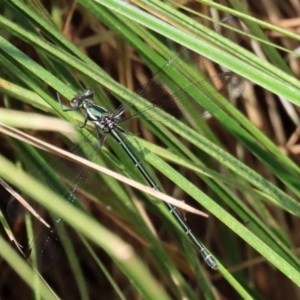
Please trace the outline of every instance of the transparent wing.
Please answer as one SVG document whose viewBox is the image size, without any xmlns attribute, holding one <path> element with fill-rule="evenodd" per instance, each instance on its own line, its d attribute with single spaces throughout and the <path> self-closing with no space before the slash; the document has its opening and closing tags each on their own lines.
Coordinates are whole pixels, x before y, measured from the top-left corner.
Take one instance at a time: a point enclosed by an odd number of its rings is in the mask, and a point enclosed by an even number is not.
<svg viewBox="0 0 300 300">
<path fill-rule="evenodd" d="M 63 247 L 61 241 L 61 235 L 53 225 L 49 230 L 44 230 L 40 233 L 27 253 L 27 258 L 31 260 L 34 265 L 34 259 L 36 262 L 36 266 L 40 273 L 47 271 L 57 260 L 63 252 Z"/>
<path fill-rule="evenodd" d="M 77 195 L 79 186 L 83 185 L 90 171 L 86 168 L 62 159 L 63 158 L 54 158 L 47 164 L 45 160 L 43 166 L 34 172 L 34 177 L 60 195 L 71 205 L 78 202 Z M 27 252 L 27 258 L 32 259 L 33 252 L 37 263 L 38 270 L 42 272 L 46 271 L 59 257 L 63 252 L 59 227 L 63 220 L 57 215 L 51 214 L 50 222 L 47 219 L 47 223 L 50 224 L 50 228 L 43 225 L 40 232 L 31 244 L 30 248 Z M 13 221 L 17 219 L 19 216 L 24 214 L 24 208 L 13 196 L 8 203 L 7 211 L 9 218 Z M 83 157 L 93 160 L 99 147 L 91 147 L 89 155 L 84 154 L 82 150 L 82 144 L 87 143 L 86 138 L 83 138 L 79 144 L 72 148 L 71 152 Z M 39 211 L 42 209 L 33 201 L 29 200 L 27 201 Z"/>
<path fill-rule="evenodd" d="M 164 95 L 163 99 L 152 99 L 151 103 L 138 111 L 138 112 L 130 114 L 123 118 L 120 124 L 124 123 L 133 118 L 145 119 L 149 119 L 153 122 L 157 120 L 155 114 L 150 117 L 146 117 L 143 115 L 149 111 L 149 110 L 153 110 L 156 106 L 167 110 L 167 112 L 173 115 L 176 115 L 176 111 L 179 111 L 178 106 L 184 106 L 184 101 L 178 100 L 184 97 L 188 99 L 191 97 L 188 95 L 198 90 L 206 94 L 208 87 L 212 86 L 215 87 L 219 86 L 221 90 L 215 91 L 216 93 L 220 92 L 225 93 L 229 99 L 229 102 L 233 101 L 243 93 L 244 87 L 244 82 L 233 73 L 228 71 L 229 72 L 223 72 L 212 77 L 208 80 L 204 80 L 194 84 L 192 84 L 170 95 L 166 94 Z M 203 117 L 208 114 L 214 112 L 204 112 L 202 106 L 199 110 L 199 115 Z M 165 108 L 163 105 L 167 104 Z"/>
<path fill-rule="evenodd" d="M 217 87 L 221 85 L 221 90 L 229 95 L 237 96 L 241 94 L 243 90 L 243 85 L 240 79 L 240 86 L 236 86 L 234 87 L 227 85 L 230 80 L 228 79 L 234 76 L 231 72 L 231 76 L 227 71 L 212 75 L 206 76 L 206 79 L 198 80 L 185 72 L 185 65 L 186 61 L 190 61 L 190 65 L 206 66 L 208 65 L 198 60 L 200 56 L 185 48 L 176 55 L 163 66 L 152 78 L 148 83 L 143 86 L 133 94 L 131 99 L 125 104 L 121 105 L 113 114 L 117 115 L 134 105 L 136 94 L 150 101 L 149 106 L 143 109 L 144 112 L 150 109 L 153 105 L 165 108 L 172 114 L 172 110 L 175 111 L 178 109 L 176 104 L 178 98 L 184 95 L 189 90 L 204 87 L 208 85 L 212 85 Z M 236 28 L 240 33 L 243 29 L 242 24 L 238 18 L 231 16 L 227 16 L 220 22 L 213 25 L 215 31 L 237 43 L 240 43 L 242 39 L 242 35 L 234 31 Z M 164 82 L 164 77 L 168 76 L 167 72 L 173 69 L 177 71 L 178 76 L 186 77 L 188 81 L 185 87 L 178 91 L 176 91 L 171 95 L 166 94 L 165 89 L 161 82 Z M 129 115 L 126 119 L 133 117 Z M 134 114 L 136 117 L 139 113 Z M 152 118 L 151 121 L 155 121 Z"/>
</svg>

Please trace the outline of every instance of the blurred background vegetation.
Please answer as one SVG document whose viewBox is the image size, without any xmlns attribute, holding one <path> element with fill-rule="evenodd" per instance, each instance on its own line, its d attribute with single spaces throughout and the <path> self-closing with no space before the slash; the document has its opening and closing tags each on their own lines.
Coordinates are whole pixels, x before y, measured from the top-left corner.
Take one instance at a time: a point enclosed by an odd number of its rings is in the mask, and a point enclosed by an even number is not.
<svg viewBox="0 0 300 300">
<path fill-rule="evenodd" d="M 0 194 L 1 221 L 0 252 L 0 299 L 222 299 L 298 299 L 300 286 L 299 239 L 298 229 L 300 213 L 299 196 L 299 112 L 300 66 L 297 52 L 299 46 L 300 4 L 296 1 L 188 1 L 123 1 L 119 0 L 39 1 L 3 0 L 0 5 L 0 106 L 0 176 L 27 199 L 31 198 L 66 221 L 61 233 L 64 249 L 52 266 L 40 275 L 26 261 L 17 246 L 25 253 L 42 229 L 41 222 L 28 214 L 18 213 L 13 221 L 7 208 L 13 196 L 2 186 Z M 56 92 L 60 94 L 65 105 L 83 88 L 93 88 L 96 103 L 112 111 L 122 103 L 135 103 L 125 114 L 125 119 L 146 106 L 144 98 L 153 99 L 163 110 L 144 110 L 142 116 L 121 126 L 132 134 L 125 137 L 164 193 L 208 214 L 209 219 L 177 209 L 195 234 L 220 263 L 217 271 L 210 270 L 179 228 L 168 217 L 168 211 L 153 197 L 125 183 L 91 169 L 83 162 L 71 163 L 64 152 L 56 156 L 37 149 L 41 140 L 62 149 L 67 149 L 101 166 L 144 184 L 143 179 L 119 146 L 109 137 L 101 149 L 90 142 L 96 142 L 90 123 L 87 131 L 75 128 L 85 120 L 80 113 L 63 113 L 57 101 Z M 63 182 L 72 189 L 79 201 L 73 206 L 66 203 L 56 187 Z M 222 27 L 221 20 L 229 14 L 242 20 L 241 27 Z M 217 74 L 229 70 L 236 74 L 226 87 Z M 158 71 L 158 84 L 145 86 Z M 176 94 L 176 103 L 168 103 L 171 94 Z M 47 220 L 49 213 L 39 210 L 40 215 Z M 51 172 L 44 172 L 46 163 L 50 162 Z M 213 88 L 204 79 L 213 77 Z"/>
</svg>

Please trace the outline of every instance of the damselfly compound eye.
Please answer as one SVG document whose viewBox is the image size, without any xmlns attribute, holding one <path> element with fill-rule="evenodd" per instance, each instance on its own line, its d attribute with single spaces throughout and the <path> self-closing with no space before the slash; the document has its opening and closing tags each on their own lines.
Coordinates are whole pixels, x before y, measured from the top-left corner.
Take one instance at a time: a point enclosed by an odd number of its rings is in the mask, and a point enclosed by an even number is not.
<svg viewBox="0 0 300 300">
<path fill-rule="evenodd" d="M 73 98 L 70 102 L 70 106 L 74 108 L 79 106 L 79 102 L 77 98 Z"/>
</svg>

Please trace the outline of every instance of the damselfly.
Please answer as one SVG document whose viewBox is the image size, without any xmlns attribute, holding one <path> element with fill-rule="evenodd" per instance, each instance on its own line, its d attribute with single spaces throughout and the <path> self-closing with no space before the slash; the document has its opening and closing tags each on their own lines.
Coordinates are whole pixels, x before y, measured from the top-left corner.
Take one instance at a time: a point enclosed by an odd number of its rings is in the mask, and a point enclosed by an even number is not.
<svg viewBox="0 0 300 300">
<path fill-rule="evenodd" d="M 63 111 L 71 111 L 83 108 L 86 113 L 86 117 L 84 122 L 81 127 L 84 128 L 88 121 L 93 123 L 95 126 L 97 137 L 101 145 L 104 143 L 107 134 L 109 134 L 117 141 L 151 187 L 159 191 L 158 186 L 148 173 L 134 153 L 126 142 L 123 136 L 126 132 L 120 127 L 122 115 L 131 104 L 122 105 L 114 112 L 110 113 L 104 108 L 94 103 L 94 92 L 89 88 L 78 93 L 70 102 L 71 108 L 64 109 L 59 95 L 57 96 Z M 57 230 L 54 226 L 49 229 L 44 231 L 38 238 L 36 242 L 37 255 L 40 269 L 42 272 L 46 269 L 55 261 L 59 254 L 60 238 Z M 217 265 L 216 261 L 213 257 L 200 241 L 196 237 L 180 216 L 172 205 L 165 203 L 168 209 L 185 233 L 195 246 L 209 267 L 213 269 L 217 269 Z M 191 80 L 188 86 L 186 86 L 186 90 L 176 92 L 170 96 L 163 97 L 176 102 L 177 98 L 184 94 L 188 95 L 191 90 L 202 90 L 209 86 L 208 81 L 196 81 Z M 145 88 L 136 93 L 140 96 L 147 96 L 147 92 L 153 87 L 157 85 L 161 75 L 168 69 L 173 68 L 177 62 L 176 58 L 169 61 L 155 77 L 147 84 Z M 155 95 L 151 97 L 147 97 L 151 104 L 147 106 L 141 111 L 137 112 L 137 114 L 143 113 L 150 110 L 160 102 L 167 103 L 166 99 L 157 98 Z M 232 72 L 223 72 L 212 78 L 212 81 L 218 81 L 227 84 L 227 80 L 231 77 Z M 72 202 L 77 186 L 76 184 L 72 189 L 63 192 L 68 201 Z M 233 17 L 226 17 L 223 21 L 230 24 L 236 24 L 240 21 Z M 218 25 L 214 28 L 223 35 L 229 36 L 228 31 L 222 31 Z M 62 221 L 59 217 L 56 217 L 53 222 L 57 224 Z"/>
<path fill-rule="evenodd" d="M 120 128 L 121 118 L 125 111 L 131 104 L 122 105 L 112 113 L 106 110 L 105 108 L 94 103 L 94 92 L 90 89 L 86 89 L 75 95 L 75 97 L 70 102 L 71 108 L 63 108 L 59 94 L 57 94 L 61 107 L 64 112 L 74 111 L 82 108 L 85 111 L 86 115 L 84 122 L 80 127 L 83 128 L 91 121 L 94 125 L 100 145 L 102 145 L 106 138 L 107 134 L 111 135 L 119 145 L 120 145 L 147 182 L 154 190 L 159 190 L 158 186 L 143 166 L 130 147 L 122 135 L 126 133 L 121 126 Z M 217 263 L 214 258 L 204 246 L 196 237 L 192 231 L 183 220 L 172 205 L 168 203 L 165 203 L 169 211 L 176 220 L 184 232 L 186 234 L 197 249 L 209 267 L 213 269 L 217 269 Z M 212 78 L 212 82 L 217 80 L 226 83 L 226 80 L 231 77 L 232 73 L 230 72 L 224 72 Z M 186 89 L 205 89 L 206 81 L 202 82 L 192 83 Z M 149 100 L 153 100 L 151 104 L 143 109 L 144 112 L 153 108 L 158 101 L 154 98 Z M 152 84 L 156 84 L 156 82 L 161 73 L 160 73 L 147 84 L 147 90 Z M 169 97 L 167 96 L 164 98 L 170 98 L 175 101 L 181 92 L 177 92 Z M 145 88 L 140 94 L 146 96 Z M 231 18 L 226 17 L 226 21 L 232 21 Z M 135 116 L 140 113 L 138 112 Z"/>
</svg>

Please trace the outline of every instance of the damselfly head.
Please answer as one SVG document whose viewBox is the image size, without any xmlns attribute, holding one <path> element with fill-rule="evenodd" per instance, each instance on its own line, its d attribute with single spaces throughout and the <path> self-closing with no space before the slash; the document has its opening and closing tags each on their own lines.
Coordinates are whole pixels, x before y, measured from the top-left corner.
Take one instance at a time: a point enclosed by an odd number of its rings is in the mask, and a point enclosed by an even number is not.
<svg viewBox="0 0 300 300">
<path fill-rule="evenodd" d="M 91 89 L 86 89 L 76 94 L 74 98 L 70 101 L 70 106 L 74 108 L 76 108 L 82 105 L 82 103 L 86 100 L 92 100 L 94 96 L 94 91 Z"/>
</svg>

